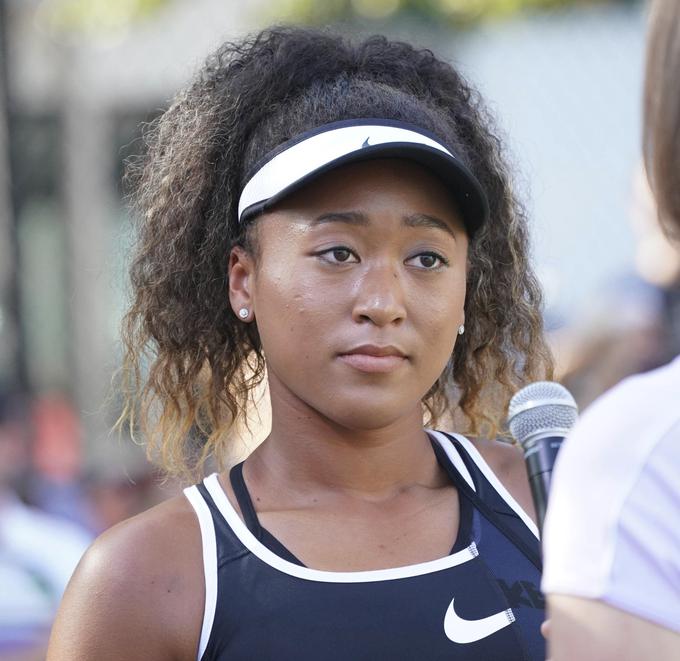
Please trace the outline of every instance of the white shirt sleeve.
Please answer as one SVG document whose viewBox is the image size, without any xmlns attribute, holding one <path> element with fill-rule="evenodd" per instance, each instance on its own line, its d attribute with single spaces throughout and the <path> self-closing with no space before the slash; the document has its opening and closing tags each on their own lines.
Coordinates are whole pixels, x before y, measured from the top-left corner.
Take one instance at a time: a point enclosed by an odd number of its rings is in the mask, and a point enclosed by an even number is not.
<svg viewBox="0 0 680 661">
<path fill-rule="evenodd" d="M 629 379 L 603 397 L 587 410 L 563 446 L 556 465 L 544 529 L 544 572 L 542 586 L 544 592 L 593 598 L 680 632 L 680 358 L 670 365 L 651 373 Z"/>
</svg>

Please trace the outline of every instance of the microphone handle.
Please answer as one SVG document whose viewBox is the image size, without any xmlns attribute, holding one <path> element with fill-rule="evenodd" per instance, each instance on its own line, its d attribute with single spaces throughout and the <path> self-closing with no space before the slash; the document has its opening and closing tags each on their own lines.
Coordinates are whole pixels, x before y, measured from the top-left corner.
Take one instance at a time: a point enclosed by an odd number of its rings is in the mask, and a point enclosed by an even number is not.
<svg viewBox="0 0 680 661">
<path fill-rule="evenodd" d="M 543 524 L 547 507 L 552 472 L 556 458 L 564 438 L 556 436 L 550 436 L 537 439 L 524 451 L 525 462 L 533 500 L 537 515 L 539 531 L 542 531 Z"/>
</svg>

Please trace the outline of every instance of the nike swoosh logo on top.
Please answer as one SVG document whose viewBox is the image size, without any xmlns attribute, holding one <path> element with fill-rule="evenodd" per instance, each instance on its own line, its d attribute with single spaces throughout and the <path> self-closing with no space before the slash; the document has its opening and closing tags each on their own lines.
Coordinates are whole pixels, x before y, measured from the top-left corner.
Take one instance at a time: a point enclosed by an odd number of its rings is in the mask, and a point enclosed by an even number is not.
<svg viewBox="0 0 680 661">
<path fill-rule="evenodd" d="M 369 141 L 370 136 L 368 137 L 367 137 L 362 145 L 362 149 L 363 148 L 370 146 Z"/>
<path fill-rule="evenodd" d="M 461 644 L 466 644 L 480 640 L 493 634 L 503 628 L 507 627 L 515 621 L 515 617 L 511 609 L 505 610 L 484 618 L 475 620 L 469 620 L 461 618 L 455 611 L 454 606 L 454 599 L 452 599 L 445 616 L 444 621 L 444 630 L 447 637 L 453 642 Z"/>
</svg>

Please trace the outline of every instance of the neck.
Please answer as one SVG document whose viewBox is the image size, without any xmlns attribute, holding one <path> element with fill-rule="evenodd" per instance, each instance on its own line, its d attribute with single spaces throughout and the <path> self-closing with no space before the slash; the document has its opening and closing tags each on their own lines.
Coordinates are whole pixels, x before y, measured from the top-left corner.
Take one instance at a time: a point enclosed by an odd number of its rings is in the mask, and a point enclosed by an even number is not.
<svg viewBox="0 0 680 661">
<path fill-rule="evenodd" d="M 266 440 L 253 454 L 249 460 L 249 472 L 255 480 L 279 485 L 283 489 L 301 492 L 326 491 L 343 492 L 365 498 L 378 500 L 391 497 L 413 485 L 438 486 L 443 479 L 427 436 L 422 427 L 422 411 L 419 403 L 414 409 L 385 427 L 374 429 L 351 429 L 337 424 L 312 409 L 299 399 L 272 396 L 272 430 Z"/>
</svg>

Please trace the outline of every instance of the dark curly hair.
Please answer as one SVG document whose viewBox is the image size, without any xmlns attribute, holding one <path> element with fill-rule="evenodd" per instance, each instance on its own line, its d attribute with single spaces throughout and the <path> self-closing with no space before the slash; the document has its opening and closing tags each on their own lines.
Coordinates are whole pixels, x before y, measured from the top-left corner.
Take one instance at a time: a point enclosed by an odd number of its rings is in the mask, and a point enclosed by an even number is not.
<svg viewBox="0 0 680 661">
<path fill-rule="evenodd" d="M 551 356 L 543 338 L 540 288 L 527 260 L 528 236 L 525 215 L 514 196 L 499 142 L 478 96 L 451 65 L 436 58 L 432 52 L 376 35 L 356 44 L 330 32 L 294 27 L 275 27 L 236 43 L 223 44 L 209 59 L 194 81 L 148 130 L 146 155 L 132 164 L 133 201 L 141 223 L 131 273 L 133 302 L 123 322 L 124 364 L 126 406 L 121 421 L 127 420 L 134 431 L 139 423 L 150 455 L 169 473 L 195 479 L 211 455 L 221 469 L 228 454 L 230 431 L 246 410 L 255 386 L 264 379 L 265 363 L 256 324 L 242 324 L 233 313 L 228 300 L 228 257 L 233 246 L 242 246 L 257 258 L 256 220 L 243 228 L 237 219 L 237 205 L 245 177 L 254 164 L 276 146 L 306 130 L 333 121 L 360 118 L 377 118 L 406 121 L 432 131 L 462 156 L 489 196 L 490 219 L 470 240 L 465 335 L 456 342 L 451 361 L 422 402 L 430 424 L 455 405 L 466 421 L 466 433 L 496 436 L 511 395 L 522 383 L 551 375 Z"/>
</svg>

